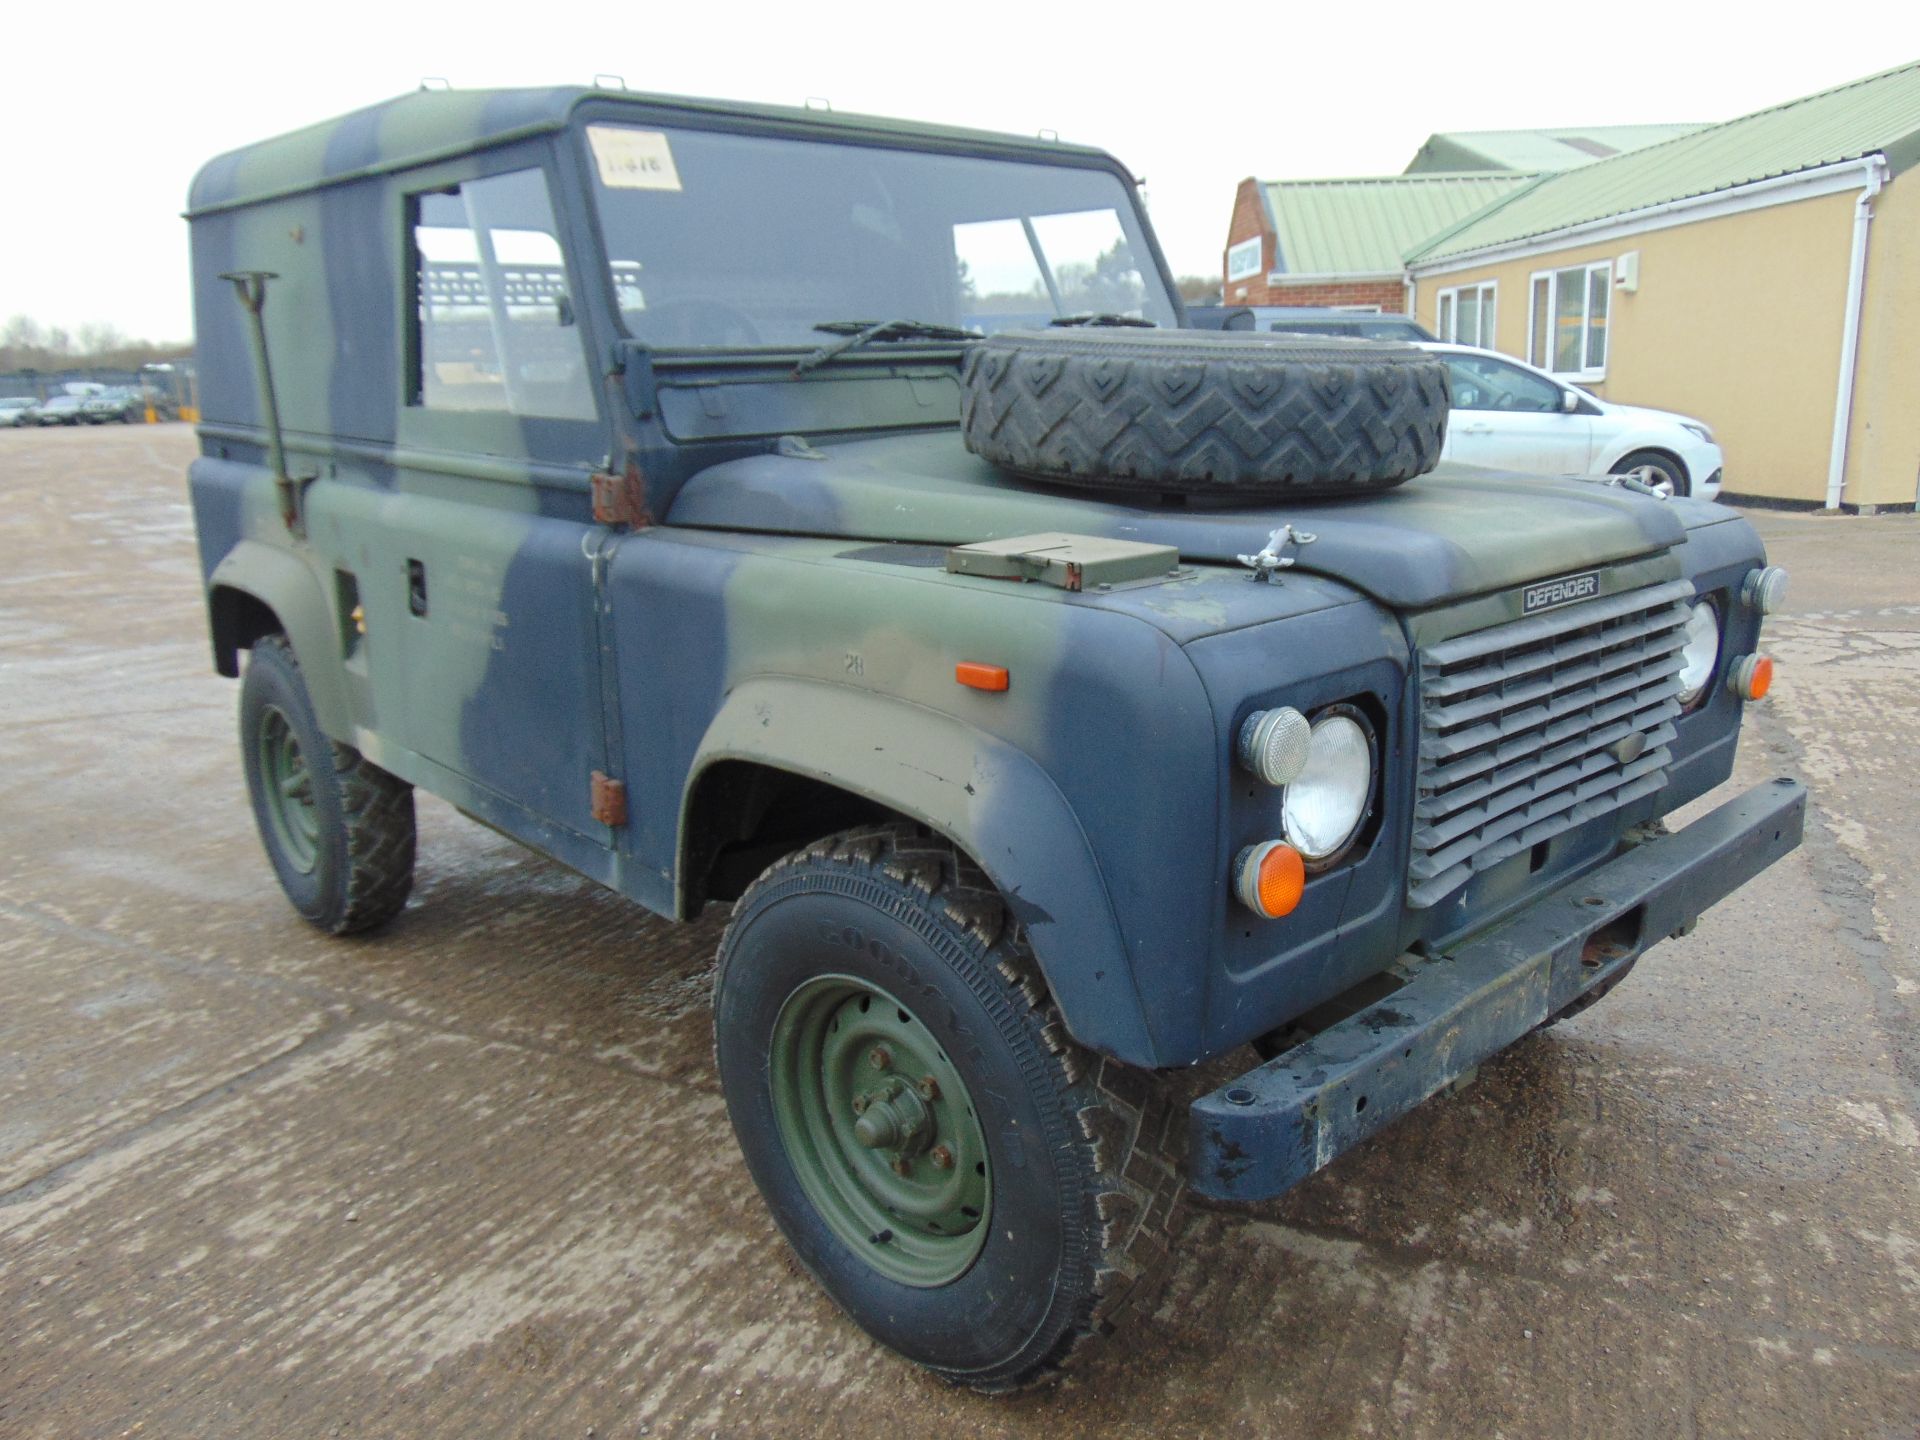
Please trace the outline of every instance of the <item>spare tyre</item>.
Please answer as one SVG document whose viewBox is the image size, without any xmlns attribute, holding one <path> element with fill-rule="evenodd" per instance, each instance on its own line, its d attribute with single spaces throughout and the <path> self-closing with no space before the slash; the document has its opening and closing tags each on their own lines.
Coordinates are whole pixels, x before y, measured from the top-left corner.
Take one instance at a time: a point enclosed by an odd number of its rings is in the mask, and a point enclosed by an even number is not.
<svg viewBox="0 0 1920 1440">
<path fill-rule="evenodd" d="M 973 346 L 963 367 L 962 439 L 972 452 L 1011 471 L 1049 483 L 1104 490 L 1244 497 L 1333 495 L 1384 489 L 1433 468 L 1441 453 L 1450 403 L 1446 366 L 1436 355 L 1395 343 L 1250 333 L 1084 329 L 1001 332 Z"/>
</svg>

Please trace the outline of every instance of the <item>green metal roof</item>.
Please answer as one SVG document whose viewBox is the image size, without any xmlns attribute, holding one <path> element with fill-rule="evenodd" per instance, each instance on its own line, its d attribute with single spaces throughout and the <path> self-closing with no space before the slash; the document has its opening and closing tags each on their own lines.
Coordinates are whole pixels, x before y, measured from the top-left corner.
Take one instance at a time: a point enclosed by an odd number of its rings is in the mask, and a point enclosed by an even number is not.
<svg viewBox="0 0 1920 1440">
<path fill-rule="evenodd" d="M 1528 239 L 1653 206 L 1880 153 L 1894 175 L 1920 161 L 1920 61 L 1571 171 L 1548 175 L 1444 233 L 1434 232 L 1405 251 L 1408 262 L 1417 265 Z"/>
<path fill-rule="evenodd" d="M 1406 168 L 1406 174 L 1495 170 L 1537 174 L 1568 170 L 1685 135 L 1701 128 L 1700 123 L 1582 127 L 1561 129 L 1440 132 L 1430 136 Z"/>
<path fill-rule="evenodd" d="M 1295 274 L 1400 274 L 1404 253 L 1530 182 L 1533 176 L 1484 172 L 1480 173 L 1267 182 L 1262 186 L 1278 242 L 1278 271 Z"/>
</svg>

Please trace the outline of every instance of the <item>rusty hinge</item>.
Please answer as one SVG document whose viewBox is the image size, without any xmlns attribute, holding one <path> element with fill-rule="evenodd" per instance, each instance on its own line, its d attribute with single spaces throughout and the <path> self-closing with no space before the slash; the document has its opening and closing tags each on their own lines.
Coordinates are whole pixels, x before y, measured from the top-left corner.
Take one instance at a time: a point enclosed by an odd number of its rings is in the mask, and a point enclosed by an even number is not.
<svg viewBox="0 0 1920 1440">
<path fill-rule="evenodd" d="M 618 474 L 600 472 L 592 475 L 593 516 L 596 522 L 607 525 L 624 525 L 636 529 L 646 528 L 654 522 L 647 509 L 644 479 L 636 462 L 629 461 L 623 472 Z"/>
<path fill-rule="evenodd" d="M 627 788 L 623 782 L 611 778 L 599 771 L 593 771 L 591 778 L 591 814 L 596 822 L 611 827 L 625 826 L 628 819 Z"/>
</svg>

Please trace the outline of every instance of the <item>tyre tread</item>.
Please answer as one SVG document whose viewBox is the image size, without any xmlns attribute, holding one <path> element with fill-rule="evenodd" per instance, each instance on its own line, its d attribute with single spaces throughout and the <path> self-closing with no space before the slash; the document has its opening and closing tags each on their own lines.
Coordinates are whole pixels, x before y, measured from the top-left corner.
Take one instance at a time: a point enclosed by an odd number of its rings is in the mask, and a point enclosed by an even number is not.
<svg viewBox="0 0 1920 1440">
<path fill-rule="evenodd" d="M 403 909 L 411 891 L 417 844 L 413 786 L 372 763 L 354 747 L 329 740 L 329 757 L 339 788 L 346 843 L 344 873 L 335 912 L 316 922 L 332 935 L 347 935 L 370 930 L 389 921 Z M 271 650 L 304 691 L 305 683 L 297 657 L 285 635 L 272 635 L 255 642 L 255 664 L 261 651 Z"/>
<path fill-rule="evenodd" d="M 1066 1140 L 1081 1152 L 1083 1233 L 1096 1237 L 1095 1253 L 1069 1253 L 1062 1273 L 1080 1292 L 1054 1316 L 1054 1333 L 1007 1371 L 946 1376 L 977 1389 L 999 1393 L 1040 1385 L 1079 1363 L 1095 1342 L 1154 1304 L 1166 1277 L 1185 1206 L 1184 1130 L 1166 1087 L 1156 1075 L 1100 1056 L 1072 1040 L 1028 945 L 990 879 L 967 855 L 926 828 L 898 821 L 834 834 L 773 864 L 735 904 L 734 919 L 749 912 L 757 895 L 805 870 L 824 865 L 869 872 L 906 889 L 916 905 L 945 922 L 967 940 L 993 993 L 981 995 L 992 1010 L 1011 1017 L 1038 1042 L 1030 1051 L 1044 1071 L 1031 1077 L 1058 1095 Z M 720 944 L 722 985 L 733 927 L 732 921 Z"/>
<path fill-rule="evenodd" d="M 1433 468 L 1440 458 L 1451 400 L 1445 364 L 1412 347 L 1372 346 L 1357 351 L 1272 336 L 1252 345 L 1218 337 L 1180 336 L 1134 337 L 1004 333 L 973 347 L 963 369 L 962 434 L 968 449 L 1003 468 L 1054 484 L 1096 489 L 1229 496 L 1308 496 L 1363 493 L 1391 487 Z"/>
</svg>

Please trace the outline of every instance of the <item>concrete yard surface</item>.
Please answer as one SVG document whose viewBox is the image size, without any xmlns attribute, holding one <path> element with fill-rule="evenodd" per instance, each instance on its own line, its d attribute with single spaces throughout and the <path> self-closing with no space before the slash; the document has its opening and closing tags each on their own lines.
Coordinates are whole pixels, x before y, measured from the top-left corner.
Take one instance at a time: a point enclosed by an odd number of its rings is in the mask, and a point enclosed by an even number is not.
<svg viewBox="0 0 1920 1440">
<path fill-rule="evenodd" d="M 395 924 L 365 940 L 331 941 L 302 924 L 279 895 L 253 830 L 235 747 L 235 684 L 212 673 L 184 482 L 188 428 L 0 431 L 0 1437 L 17 1440 L 99 1437 L 366 1437 L 939 1436 L 1913 1436 L 1920 1427 L 1920 835 L 1920 528 L 1913 519 L 1753 515 L 1794 587 L 1768 638 L 1780 666 L 1773 698 L 1751 710 L 1738 783 L 1795 774 L 1813 789 L 1806 844 L 1577 1019 L 1526 1040 L 1274 1204 L 1193 1211 L 1164 1302 L 1056 1388 L 1001 1401 L 950 1389 L 875 1346 L 829 1303 L 791 1257 L 744 1172 L 713 1077 L 707 987 L 722 914 L 677 928 L 425 800 L 415 898 Z"/>
</svg>

